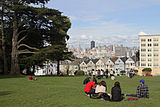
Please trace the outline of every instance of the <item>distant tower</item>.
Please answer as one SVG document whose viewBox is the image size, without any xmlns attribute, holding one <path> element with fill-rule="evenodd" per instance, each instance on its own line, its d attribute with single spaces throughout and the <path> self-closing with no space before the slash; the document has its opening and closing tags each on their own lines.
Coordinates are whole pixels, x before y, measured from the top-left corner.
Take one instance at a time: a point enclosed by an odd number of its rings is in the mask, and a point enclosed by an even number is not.
<svg viewBox="0 0 160 107">
<path fill-rule="evenodd" d="M 91 41 L 91 49 L 94 48 L 95 48 L 95 41 Z"/>
</svg>

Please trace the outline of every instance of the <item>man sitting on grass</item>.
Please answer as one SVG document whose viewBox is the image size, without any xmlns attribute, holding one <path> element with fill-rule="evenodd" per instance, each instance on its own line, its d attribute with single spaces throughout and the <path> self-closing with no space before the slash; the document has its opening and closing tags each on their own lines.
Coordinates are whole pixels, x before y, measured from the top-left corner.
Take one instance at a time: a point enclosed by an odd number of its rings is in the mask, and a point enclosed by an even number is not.
<svg viewBox="0 0 160 107">
<path fill-rule="evenodd" d="M 125 96 L 131 96 L 141 98 L 149 98 L 149 90 L 147 85 L 143 83 L 145 83 L 145 80 L 143 79 L 142 78 L 139 82 L 141 83 L 138 85 L 136 94 L 128 94 Z"/>
<path fill-rule="evenodd" d="M 136 94 L 138 98 L 149 98 L 149 90 L 147 85 L 143 83 L 146 81 L 143 79 L 142 80 L 141 78 L 140 83 L 137 88 L 137 93 Z"/>
</svg>

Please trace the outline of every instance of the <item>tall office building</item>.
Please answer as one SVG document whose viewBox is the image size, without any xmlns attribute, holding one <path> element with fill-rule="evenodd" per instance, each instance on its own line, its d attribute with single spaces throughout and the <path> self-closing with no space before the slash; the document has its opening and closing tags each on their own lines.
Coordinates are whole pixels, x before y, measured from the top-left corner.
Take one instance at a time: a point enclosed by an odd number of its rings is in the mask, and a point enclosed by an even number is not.
<svg viewBox="0 0 160 107">
<path fill-rule="evenodd" d="M 95 41 L 91 41 L 91 49 L 94 48 L 95 48 Z"/>
<path fill-rule="evenodd" d="M 158 74 L 160 74 L 160 35 L 139 35 L 139 41 L 140 45 L 139 43 L 140 51 L 140 67 L 141 69 L 146 68 L 150 68 L 152 69 L 152 73 L 153 75 Z"/>
</svg>

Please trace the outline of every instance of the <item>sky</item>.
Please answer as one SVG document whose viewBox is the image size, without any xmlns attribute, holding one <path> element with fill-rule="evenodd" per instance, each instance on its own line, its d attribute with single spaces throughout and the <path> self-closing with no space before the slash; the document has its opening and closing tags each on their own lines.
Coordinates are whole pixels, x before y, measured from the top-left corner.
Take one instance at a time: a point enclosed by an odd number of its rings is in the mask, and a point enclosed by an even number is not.
<svg viewBox="0 0 160 107">
<path fill-rule="evenodd" d="M 50 1 L 46 6 L 46 7 L 56 9 L 64 13 L 62 14 L 70 18 L 72 25 L 68 33 L 70 37 L 69 41 L 67 41 L 68 45 L 71 46 L 77 46 L 80 44 L 82 48 L 83 47 L 90 47 L 90 41 L 94 40 L 96 42 L 96 46 L 101 45 L 119 44 L 125 46 L 129 47 L 138 46 L 138 36 L 139 32 L 144 32 L 147 34 L 160 34 L 160 0 L 50 0 Z"/>
</svg>

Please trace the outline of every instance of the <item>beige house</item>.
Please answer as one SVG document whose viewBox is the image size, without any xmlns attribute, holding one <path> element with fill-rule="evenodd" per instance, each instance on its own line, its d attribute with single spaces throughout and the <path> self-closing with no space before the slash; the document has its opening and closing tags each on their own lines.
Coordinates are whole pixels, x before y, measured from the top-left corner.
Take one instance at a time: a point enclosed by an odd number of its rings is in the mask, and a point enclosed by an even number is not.
<svg viewBox="0 0 160 107">
<path fill-rule="evenodd" d="M 154 75 L 160 74 L 160 35 L 151 35 L 141 34 L 139 35 L 139 39 L 140 55 L 140 65 L 137 69 L 139 70 L 138 74 L 141 75 L 142 75 L 142 69 L 147 68 L 151 68 L 152 70 L 151 74 Z"/>
<path fill-rule="evenodd" d="M 135 61 L 130 57 L 126 60 L 125 65 L 125 71 L 127 71 L 127 72 L 131 70 L 134 70 L 135 66 Z"/>
<path fill-rule="evenodd" d="M 80 65 L 80 70 L 84 71 L 85 74 L 87 74 L 87 65 L 89 61 L 90 60 L 85 60 L 81 62 Z"/>
<path fill-rule="evenodd" d="M 87 64 L 87 71 L 90 72 L 93 70 L 96 70 L 96 62 L 100 59 L 93 59 L 89 60 L 89 62 Z"/>
</svg>

